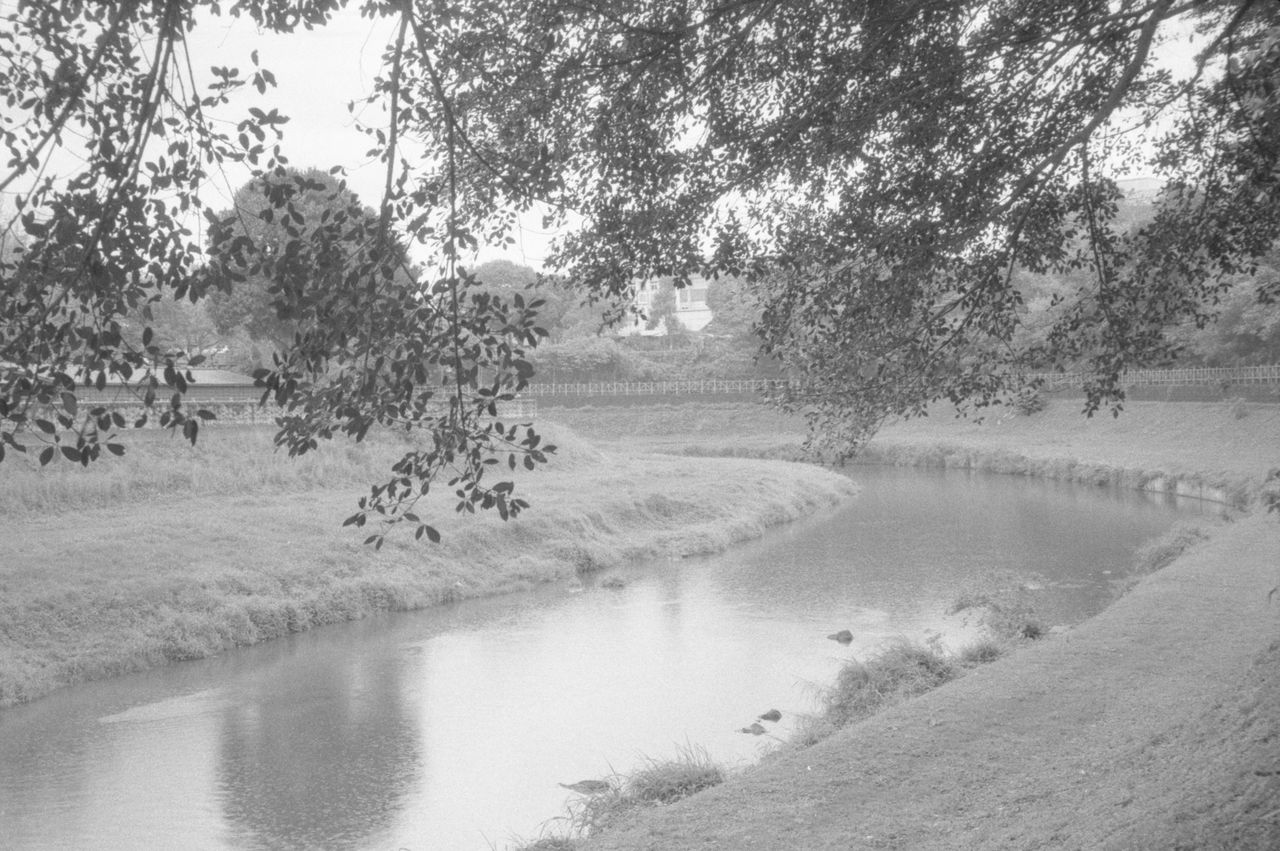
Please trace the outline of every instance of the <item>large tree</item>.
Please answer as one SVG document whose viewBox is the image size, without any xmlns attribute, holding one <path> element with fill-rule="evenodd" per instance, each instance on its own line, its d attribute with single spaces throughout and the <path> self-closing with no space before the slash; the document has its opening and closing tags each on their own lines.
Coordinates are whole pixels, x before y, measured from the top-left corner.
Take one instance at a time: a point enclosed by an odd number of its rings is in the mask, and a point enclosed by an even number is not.
<svg viewBox="0 0 1280 851">
<path fill-rule="evenodd" d="M 122 339 L 119 317 L 162 295 L 199 300 L 252 274 L 271 281 L 288 312 L 314 319 L 258 378 L 283 409 L 279 442 L 300 453 L 339 430 L 360 437 L 377 424 L 423 428 L 427 448 L 407 455 L 354 519 L 411 516 L 410 501 L 441 475 L 454 479 L 461 506 L 519 510 L 508 483 L 481 481 L 492 454 L 541 460 L 538 440 L 480 416 L 529 380 L 524 348 L 537 342 L 536 301 L 479 288 L 458 262 L 481 241 L 503 245 L 520 213 L 538 209 L 578 228 L 560 242 L 551 263 L 586 293 L 624 307 L 637 281 L 741 275 L 761 303 L 760 343 L 798 378 L 779 403 L 805 412 L 838 453 L 849 452 L 889 414 L 916 413 L 938 398 L 987 404 L 1007 394 L 1030 361 L 1089 371 L 1089 410 L 1119 403 L 1122 370 L 1167 357 L 1172 324 L 1208 321 L 1215 296 L 1272 246 L 1280 229 L 1277 200 L 1280 103 L 1280 10 L 1260 0 L 849 0 L 366 0 L 349 4 L 391 24 L 381 72 L 368 98 L 383 120 L 366 122 L 370 149 L 386 169 L 376 217 L 353 213 L 309 231 L 297 206 L 309 186 L 289 176 L 277 139 L 288 129 L 287 107 L 251 108 L 226 123 L 236 89 L 270 90 L 283 67 L 193 69 L 185 36 L 211 14 L 247 15 L 263 30 L 286 33 L 326 25 L 342 0 L 107 0 L 97 3 L 16 3 L 0 28 L 0 141 L 6 152 L 0 190 L 18 193 L 23 251 L 0 267 L 0 413 L 9 449 L 21 447 L 43 405 L 57 414 L 36 434 L 86 464 L 119 423 L 77 405 L 78 386 L 119 377 L 173 390 L 164 419 L 196 435 L 181 399 L 183 358 Z M 195 240 L 187 223 L 211 174 L 229 162 L 247 165 L 272 188 L 259 215 L 286 222 L 284 250 L 264 255 L 231 215 L 209 215 L 210 245 Z M 1086 270 L 1044 334 L 1020 335 L 1019 274 Z M 1142 170 L 1165 181 L 1153 220 L 1132 231 L 1116 224 L 1116 174 Z M 1202 50 L 1195 74 L 1176 79 L 1153 61 L 1163 40 L 1195 29 Z M 404 243 L 430 256 L 421 286 L 400 284 Z M 64 147 L 80 158 L 74 174 L 46 167 Z"/>
</svg>

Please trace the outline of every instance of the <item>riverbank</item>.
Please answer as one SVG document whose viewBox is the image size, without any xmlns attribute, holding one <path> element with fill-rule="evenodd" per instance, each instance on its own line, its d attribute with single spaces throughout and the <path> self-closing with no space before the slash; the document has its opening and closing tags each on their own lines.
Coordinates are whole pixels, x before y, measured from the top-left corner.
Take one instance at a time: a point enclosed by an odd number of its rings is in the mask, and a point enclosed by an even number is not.
<svg viewBox="0 0 1280 851">
<path fill-rule="evenodd" d="M 332 447 L 296 466 L 270 453 L 268 429 L 209 429 L 195 451 L 169 440 L 142 441 L 123 463 L 85 470 L 67 465 L 41 473 L 7 466 L 0 526 L 0 707 L 32 700 L 63 686 L 209 655 L 321 625 L 530 587 L 642 558 L 712 553 L 840 500 L 853 489 L 847 478 L 813 466 L 728 459 L 695 460 L 621 451 L 601 452 L 563 428 L 550 430 L 561 450 L 549 468 L 518 477 L 518 492 L 533 504 L 519 519 L 505 523 L 492 516 L 459 517 L 446 499 L 438 516 L 443 543 L 414 542 L 409 533 L 391 534 L 380 552 L 361 544 L 368 531 L 340 525 L 396 446 Z"/>
<path fill-rule="evenodd" d="M 934 691 L 880 713 L 808 748 L 790 750 L 690 799 L 637 817 L 580 846 L 591 849 L 737 849 L 1280 848 L 1280 606 L 1269 593 L 1280 581 L 1280 521 L 1256 511 L 1218 528 L 1171 565 L 1144 579 L 1103 613 L 1065 634 L 1036 643 Z M 1119 419 L 1084 420 L 1069 401 L 1059 400 L 1033 417 L 991 415 L 981 424 L 944 416 L 896 425 L 875 438 L 867 454 L 877 462 L 938 464 L 1133 486 L 1176 493 L 1180 489 L 1238 504 L 1255 502 L 1269 469 L 1280 466 L 1280 408 L 1263 405 L 1133 403 Z M 717 439 L 671 430 L 652 439 L 665 448 L 701 455 L 723 450 Z M 777 427 L 757 440 L 761 452 L 785 454 L 795 435 Z"/>
</svg>

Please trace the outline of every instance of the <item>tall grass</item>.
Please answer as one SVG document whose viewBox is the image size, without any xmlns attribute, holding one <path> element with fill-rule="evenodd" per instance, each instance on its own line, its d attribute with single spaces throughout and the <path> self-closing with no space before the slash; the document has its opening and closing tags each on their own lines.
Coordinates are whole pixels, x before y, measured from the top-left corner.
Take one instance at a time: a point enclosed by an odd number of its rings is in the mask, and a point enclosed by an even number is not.
<svg viewBox="0 0 1280 851">
<path fill-rule="evenodd" d="M 275 450 L 272 441 L 273 430 L 267 426 L 209 426 L 194 446 L 164 431 L 145 431 L 128 435 L 124 457 L 106 456 L 86 468 L 60 459 L 41 469 L 31 451 L 24 455 L 9 452 L 0 468 L 0 515 L 40 514 L 170 497 L 274 492 L 372 482 L 390 474 L 390 466 L 409 446 L 401 436 L 390 432 L 360 443 L 338 440 L 295 459 Z"/>
</svg>

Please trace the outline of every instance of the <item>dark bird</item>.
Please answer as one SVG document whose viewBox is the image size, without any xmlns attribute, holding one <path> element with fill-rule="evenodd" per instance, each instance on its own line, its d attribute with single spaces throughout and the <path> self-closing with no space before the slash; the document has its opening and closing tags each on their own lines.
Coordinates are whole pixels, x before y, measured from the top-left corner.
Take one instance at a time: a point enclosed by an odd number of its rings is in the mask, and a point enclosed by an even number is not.
<svg viewBox="0 0 1280 851">
<path fill-rule="evenodd" d="M 779 721 L 782 716 L 780 711 L 776 709 L 772 709 L 758 716 L 758 720 L 773 722 Z"/>
<path fill-rule="evenodd" d="M 611 790 L 612 786 L 607 781 L 589 779 L 576 782 L 572 784 L 557 784 L 562 787 L 584 795 L 597 795 Z"/>
<path fill-rule="evenodd" d="M 853 635 L 849 630 L 845 629 L 827 636 L 828 638 L 842 644 L 846 645 L 851 643 L 853 639 Z"/>
<path fill-rule="evenodd" d="M 758 736 L 764 734 L 766 731 L 764 727 L 756 721 L 748 727 L 741 728 L 739 732 Z"/>
</svg>

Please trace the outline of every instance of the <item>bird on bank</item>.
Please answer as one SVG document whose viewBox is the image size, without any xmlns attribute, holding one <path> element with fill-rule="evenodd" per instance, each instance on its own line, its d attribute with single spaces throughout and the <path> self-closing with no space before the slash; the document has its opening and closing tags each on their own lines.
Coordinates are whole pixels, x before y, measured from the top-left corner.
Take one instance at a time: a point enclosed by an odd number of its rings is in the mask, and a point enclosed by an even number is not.
<svg viewBox="0 0 1280 851">
<path fill-rule="evenodd" d="M 772 722 L 776 722 L 780 720 L 782 716 L 780 711 L 776 709 L 772 709 L 758 716 L 758 720 Z"/>
<path fill-rule="evenodd" d="M 850 644 L 853 640 L 853 635 L 849 630 L 845 629 L 829 635 L 828 638 L 844 645 Z"/>
<path fill-rule="evenodd" d="M 764 734 L 766 731 L 764 727 L 756 721 L 748 727 L 741 728 L 739 732 L 758 736 Z"/>
<path fill-rule="evenodd" d="M 569 784 L 559 783 L 560 786 L 583 795 L 595 795 L 610 791 L 613 787 L 607 781 L 588 779 Z"/>
</svg>

